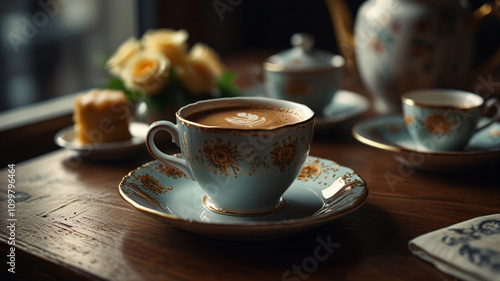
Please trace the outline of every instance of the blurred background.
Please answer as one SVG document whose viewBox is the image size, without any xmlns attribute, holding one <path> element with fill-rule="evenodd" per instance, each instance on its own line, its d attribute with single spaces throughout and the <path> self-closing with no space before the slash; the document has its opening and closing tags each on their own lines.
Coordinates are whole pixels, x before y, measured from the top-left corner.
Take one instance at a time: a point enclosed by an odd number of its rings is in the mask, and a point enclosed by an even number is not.
<svg viewBox="0 0 500 281">
<path fill-rule="evenodd" d="M 149 28 L 165 27 L 177 29 L 184 28 L 190 33 L 189 43 L 204 42 L 212 46 L 224 59 L 238 54 L 261 50 L 271 53 L 290 47 L 290 36 L 296 32 L 309 32 L 316 38 L 316 47 L 333 52 L 338 52 L 329 14 L 322 0 L 214 0 L 207 1 L 195 0 L 171 1 L 151 0 L 0 0 L 0 100 L 0 113 L 5 110 L 106 84 L 107 72 L 103 70 L 102 63 L 125 40 L 131 36 L 139 37 Z M 492 37 L 490 31 L 485 31 L 485 40 L 497 41 L 487 45 L 493 50 L 499 40 L 500 36 Z M 363 0 L 348 0 L 351 10 L 354 15 Z M 486 1 L 475 0 L 470 3 L 473 9 Z M 497 26 L 494 34 L 500 34 Z M 479 50 L 477 54 L 489 53 Z"/>
<path fill-rule="evenodd" d="M 290 47 L 290 35 L 299 31 L 309 32 L 316 37 L 318 47 L 335 53 L 337 49 L 329 15 L 322 0 L 281 0 L 275 1 L 253 0 L 216 0 L 210 1 L 188 0 L 180 1 L 140 0 L 0 0 L 0 25 L 1 29 L 0 50 L 0 111 L 66 94 L 80 91 L 105 84 L 108 74 L 102 67 L 103 61 L 125 40 L 131 36 L 139 37 L 149 28 L 165 27 L 177 29 L 184 28 L 190 33 L 189 43 L 204 42 L 210 45 L 224 58 L 240 53 L 262 50 L 276 51 Z M 354 10 L 362 1 L 350 1 Z"/>
<path fill-rule="evenodd" d="M 213 47 L 221 56 L 222 60 L 230 70 L 239 74 L 248 68 L 235 69 L 230 66 L 241 66 L 242 62 L 260 65 L 267 56 L 290 47 L 290 37 L 297 32 L 308 32 L 316 38 L 316 48 L 339 53 L 329 13 L 323 0 L 185 0 L 181 1 L 157 0 L 0 0 L 0 144 L 3 161 L 18 162 L 57 148 L 53 140 L 54 135 L 61 129 L 72 124 L 72 104 L 75 93 L 107 85 L 109 74 L 102 65 L 123 41 L 132 36 L 140 37 L 148 29 L 162 27 L 176 29 L 186 29 L 189 33 L 189 47 L 198 42 L 203 42 Z M 476 39 L 484 49 L 476 49 L 476 62 L 483 61 L 500 43 L 500 24 L 495 18 L 484 23 Z M 352 14 L 356 14 L 364 0 L 346 0 Z M 487 0 L 472 0 L 470 5 L 471 9 L 477 8 Z M 351 78 L 358 88 L 364 86 L 357 80 Z"/>
</svg>

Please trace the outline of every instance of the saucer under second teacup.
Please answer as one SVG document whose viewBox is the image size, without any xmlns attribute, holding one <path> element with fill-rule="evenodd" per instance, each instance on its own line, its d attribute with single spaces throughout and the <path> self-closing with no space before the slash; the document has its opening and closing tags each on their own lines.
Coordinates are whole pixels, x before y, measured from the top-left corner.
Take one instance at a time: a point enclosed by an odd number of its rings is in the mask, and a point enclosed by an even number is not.
<svg viewBox="0 0 500 281">
<path fill-rule="evenodd" d="M 363 179 L 351 169 L 340 165 L 330 160 L 309 156 L 298 178 L 283 195 L 285 205 L 278 211 L 264 215 L 252 216 L 232 216 L 214 212 L 203 204 L 204 194 L 196 182 L 186 178 L 181 171 L 158 161 L 152 161 L 132 171 L 123 178 L 119 186 L 119 192 L 123 199 L 137 209 L 159 220 L 169 226 L 190 232 L 206 236 L 227 239 L 266 239 L 284 236 L 308 230 L 321 225 L 355 210 L 365 202 L 368 194 L 368 190 Z M 340 177 L 350 186 L 343 192 L 336 193 L 334 203 L 328 204 L 328 199 L 335 195 L 327 193 L 338 183 Z"/>
<path fill-rule="evenodd" d="M 429 150 L 418 145 L 410 136 L 405 125 L 405 118 L 401 115 L 387 115 L 361 121 L 354 126 L 352 132 L 355 138 L 359 141 L 370 146 L 385 150 L 392 154 L 396 160 L 406 167 L 435 171 L 443 171 L 450 172 L 466 170 L 479 165 L 500 156 L 500 123 L 496 122 L 474 135 L 466 147 L 460 151 L 446 152 Z"/>
</svg>

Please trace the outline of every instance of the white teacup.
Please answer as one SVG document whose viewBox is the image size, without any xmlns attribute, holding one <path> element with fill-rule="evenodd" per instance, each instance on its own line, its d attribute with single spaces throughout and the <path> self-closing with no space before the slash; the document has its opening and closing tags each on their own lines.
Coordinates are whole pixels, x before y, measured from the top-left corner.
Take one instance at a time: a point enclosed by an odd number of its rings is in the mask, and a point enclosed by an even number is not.
<svg viewBox="0 0 500 281">
<path fill-rule="evenodd" d="M 222 98 L 203 101 L 188 105 L 179 109 L 176 115 L 176 124 L 166 121 L 159 121 L 152 124 L 147 135 L 147 146 L 151 154 L 159 160 L 183 171 L 187 177 L 195 180 L 206 194 L 204 204 L 210 210 L 226 214 L 243 215 L 252 215 L 268 213 L 280 209 L 284 203 L 281 196 L 296 179 L 308 155 L 312 140 L 315 115 L 313 111 L 306 106 L 288 101 L 265 98 L 239 97 L 241 98 Z M 159 131 L 167 131 L 172 135 L 173 141 L 180 146 L 183 158 L 178 158 L 161 152 L 154 142 L 154 135 Z"/>
<path fill-rule="evenodd" d="M 500 104 L 496 98 L 492 98 L 485 101 L 481 96 L 473 93 L 450 89 L 421 89 L 408 92 L 402 95 L 402 103 L 406 126 L 409 133 L 416 143 L 425 148 L 434 151 L 453 151 L 462 150 L 467 144 L 472 136 L 477 132 L 485 128 L 494 122 L 500 119 Z M 479 120 L 492 108 L 496 109 L 495 115 L 483 124 L 479 125 Z"/>
</svg>

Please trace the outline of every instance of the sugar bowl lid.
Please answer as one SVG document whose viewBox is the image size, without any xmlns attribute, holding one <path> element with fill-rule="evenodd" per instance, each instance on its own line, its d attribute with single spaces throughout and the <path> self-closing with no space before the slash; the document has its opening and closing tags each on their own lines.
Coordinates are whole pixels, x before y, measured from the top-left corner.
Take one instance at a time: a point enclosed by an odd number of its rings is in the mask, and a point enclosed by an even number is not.
<svg viewBox="0 0 500 281">
<path fill-rule="evenodd" d="M 291 38 L 292 48 L 280 52 L 269 57 L 264 63 L 264 69 L 268 71 L 279 72 L 293 72 L 316 71 L 326 71 L 336 69 L 341 67 L 346 63 L 343 57 L 339 55 L 335 55 L 325 51 L 313 49 L 314 43 L 314 38 L 312 35 L 305 33 L 296 33 Z"/>
</svg>

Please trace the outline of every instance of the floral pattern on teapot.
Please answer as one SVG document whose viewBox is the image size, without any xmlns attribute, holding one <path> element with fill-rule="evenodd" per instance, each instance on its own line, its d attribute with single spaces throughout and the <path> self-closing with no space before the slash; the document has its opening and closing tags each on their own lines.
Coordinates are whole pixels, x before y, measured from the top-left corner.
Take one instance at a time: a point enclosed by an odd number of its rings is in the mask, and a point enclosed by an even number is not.
<svg viewBox="0 0 500 281">
<path fill-rule="evenodd" d="M 351 16 L 351 12 L 345 0 L 325 0 L 330 13 L 340 50 L 347 59 L 349 69 L 357 73 L 373 97 L 375 110 L 379 113 L 402 112 L 399 100 L 402 93 L 419 88 L 464 88 L 479 75 L 487 73 L 500 63 L 500 49 L 498 45 L 494 54 L 480 66 L 472 68 L 474 35 L 481 20 L 487 16 L 495 16 L 500 18 L 500 1 L 487 2 L 475 11 L 466 8 L 465 1 L 447 0 L 434 1 L 424 0 L 366 0 L 359 8 L 354 23 Z"/>
<path fill-rule="evenodd" d="M 470 41 L 470 33 L 464 31 L 466 27 L 462 21 L 453 13 L 438 9 L 434 11 L 416 11 L 412 14 L 406 10 L 402 11 L 398 14 L 392 14 L 388 17 L 384 12 L 378 19 L 370 19 L 370 22 L 360 20 L 358 27 L 357 43 L 366 41 L 357 47 L 359 72 L 367 87 L 372 90 L 373 94 L 388 107 L 392 107 L 392 111 L 399 110 L 398 97 L 403 93 L 413 89 L 429 87 L 448 87 L 461 85 L 470 67 L 472 48 Z"/>
</svg>

